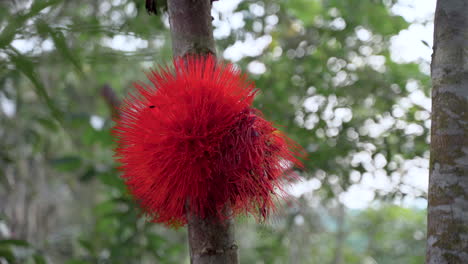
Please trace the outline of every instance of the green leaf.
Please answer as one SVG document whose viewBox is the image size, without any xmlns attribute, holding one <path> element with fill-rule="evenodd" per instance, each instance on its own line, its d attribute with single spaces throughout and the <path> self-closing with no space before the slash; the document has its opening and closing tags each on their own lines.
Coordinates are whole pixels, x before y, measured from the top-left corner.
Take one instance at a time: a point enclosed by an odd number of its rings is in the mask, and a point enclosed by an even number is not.
<svg viewBox="0 0 468 264">
<path fill-rule="evenodd" d="M 13 253 L 10 249 L 2 248 L 0 248 L 0 261 L 2 258 L 4 259 L 8 262 L 7 263 L 11 264 L 15 263 L 15 257 Z"/>
<path fill-rule="evenodd" d="M 93 254 L 94 254 L 94 249 L 92 244 L 89 240 L 79 239 L 78 241 L 81 246 L 89 252 Z"/>
<path fill-rule="evenodd" d="M 35 262 L 35 264 L 45 264 L 47 263 L 44 257 L 38 254 L 37 254 L 33 256 L 33 258 Z"/>
<path fill-rule="evenodd" d="M 10 44 L 13 40 L 17 32 L 21 29 L 28 19 L 33 17 L 46 8 L 62 1 L 60 0 L 50 0 L 46 1 L 42 0 L 36 0 L 32 5 L 28 13 L 24 14 L 19 13 L 10 15 L 11 20 L 10 18 L 9 22 L 1 33 L 0 36 L 0 48 L 4 47 Z"/>
<path fill-rule="evenodd" d="M 29 247 L 29 243 L 27 241 L 14 239 L 6 239 L 4 240 L 0 240 L 0 246 L 10 245 L 14 246 Z"/>
<path fill-rule="evenodd" d="M 47 129 L 51 131 L 57 131 L 58 127 L 58 126 L 54 120 L 54 119 L 45 118 L 39 117 L 38 117 L 34 119 L 42 126 Z"/>
<path fill-rule="evenodd" d="M 70 260 L 66 262 L 64 263 L 66 264 L 89 264 L 89 262 L 82 260 Z"/>
<path fill-rule="evenodd" d="M 79 74 L 83 75 L 81 64 L 77 56 L 71 50 L 68 46 L 65 36 L 61 30 L 51 28 L 48 24 L 43 21 L 39 21 L 37 24 L 37 28 L 40 33 L 45 34 L 49 34 L 54 42 L 55 46 L 64 58 L 71 62 L 71 63 L 75 68 Z"/>
<path fill-rule="evenodd" d="M 11 47 L 12 50 L 14 50 L 14 53 L 11 52 L 9 53 L 11 61 L 15 64 L 16 69 L 23 73 L 33 84 L 37 93 L 39 97 L 43 99 L 55 118 L 59 121 L 62 119 L 62 114 L 55 105 L 49 96 L 45 88 L 41 82 L 40 82 L 38 77 L 34 69 L 35 66 L 34 63 L 25 56 L 21 54 L 13 48 Z"/>
<path fill-rule="evenodd" d="M 80 176 L 79 179 L 82 182 L 88 182 L 93 179 L 96 174 L 94 167 L 91 167 L 87 169 L 85 173 Z"/>
<path fill-rule="evenodd" d="M 96 144 L 97 143 L 102 145 L 103 146 L 112 146 L 114 142 L 111 133 L 109 129 L 96 130 L 90 125 L 88 125 L 86 129 L 82 134 L 83 142 L 88 145 Z"/>
<path fill-rule="evenodd" d="M 158 248 L 162 245 L 163 245 L 167 244 L 167 240 L 163 237 L 156 234 L 148 234 L 147 236 L 148 242 L 150 242 L 152 248 Z"/>
<path fill-rule="evenodd" d="M 0 48 L 4 47 L 11 43 L 13 41 L 15 34 L 16 36 L 16 31 L 18 28 L 19 21 L 12 20 L 5 28 L 4 28 L 0 35 Z"/>
<path fill-rule="evenodd" d="M 431 48 L 428 42 L 424 40 L 421 40 L 422 43 L 429 48 Z"/>
<path fill-rule="evenodd" d="M 51 160 L 51 162 L 52 166 L 56 168 L 58 170 L 66 172 L 69 171 L 73 171 L 77 169 L 82 165 L 82 161 L 80 157 L 74 156 L 67 156 L 60 158 Z"/>
<path fill-rule="evenodd" d="M 62 56 L 70 61 L 76 69 L 78 73 L 83 74 L 81 67 L 81 63 L 79 62 L 78 57 L 74 56 L 73 52 L 70 50 L 66 42 L 66 40 L 64 34 L 60 31 L 55 31 L 51 30 L 50 34 L 58 51 L 61 52 Z"/>
<path fill-rule="evenodd" d="M 312 1 L 308 0 L 297 0 L 295 1 L 291 1 L 288 5 L 288 9 L 291 13 L 302 21 L 306 24 L 311 24 L 313 23 L 316 16 L 322 12 L 322 5 L 321 1 L 313 0 Z"/>
<path fill-rule="evenodd" d="M 30 12 L 26 15 L 29 17 L 36 15 L 47 7 L 55 5 L 63 1 L 61 0 L 35 0 L 30 9 Z"/>
<path fill-rule="evenodd" d="M 125 186 L 122 179 L 120 177 L 119 179 L 118 173 L 113 171 L 108 171 L 110 172 L 104 172 L 99 174 L 98 176 L 101 182 L 106 185 L 113 187 L 115 187 L 121 190 L 125 190 Z"/>
</svg>

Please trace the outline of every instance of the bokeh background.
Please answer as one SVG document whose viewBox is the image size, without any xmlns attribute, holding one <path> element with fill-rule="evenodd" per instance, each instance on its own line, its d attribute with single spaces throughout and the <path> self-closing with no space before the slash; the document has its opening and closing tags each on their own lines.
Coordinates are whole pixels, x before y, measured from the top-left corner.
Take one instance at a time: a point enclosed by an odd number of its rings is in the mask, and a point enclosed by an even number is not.
<svg viewBox="0 0 468 264">
<path fill-rule="evenodd" d="M 240 247 L 241 263 L 365 263 L 423 263 L 425 251 L 425 242 L 430 120 L 429 75 L 435 0 L 220 0 L 213 3 L 213 23 L 219 58 L 234 63 L 249 74 L 261 92 L 254 104 L 310 153 L 304 171 L 297 171 L 303 179 L 287 189 L 295 199 L 282 203 L 267 223 L 259 224 L 249 216 L 237 219 L 236 234 Z M 103 263 L 189 263 L 185 228 L 173 230 L 146 221 L 128 195 L 113 160 L 113 143 L 110 133 L 113 106 L 132 89 L 132 81 L 146 81 L 144 72 L 157 65 L 169 62 L 172 56 L 168 18 L 163 10 L 156 16 L 148 16 L 142 0 L 1 0 L 0 8 L 0 263 L 63 263 L 70 264 Z"/>
</svg>

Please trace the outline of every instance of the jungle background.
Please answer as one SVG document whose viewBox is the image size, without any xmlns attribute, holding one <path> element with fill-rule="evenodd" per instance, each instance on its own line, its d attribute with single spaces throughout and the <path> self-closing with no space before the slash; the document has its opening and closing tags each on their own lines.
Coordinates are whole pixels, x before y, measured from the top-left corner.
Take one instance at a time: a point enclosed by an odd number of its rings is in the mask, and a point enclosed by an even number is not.
<svg viewBox="0 0 468 264">
<path fill-rule="evenodd" d="M 278 126 L 307 150 L 306 170 L 298 172 L 303 180 L 288 188 L 293 198 L 278 205 L 278 209 L 266 223 L 258 223 L 250 217 L 237 218 L 236 230 L 241 263 L 383 263 L 423 263 L 425 254 L 426 210 L 429 147 L 430 107 L 429 93 L 430 87 L 429 68 L 432 22 L 435 1 L 413 0 L 262 0 L 220 0 L 213 3 L 213 24 L 219 58 L 232 62 L 248 73 L 262 92 L 254 103 Z M 163 9 L 156 16 L 146 13 L 143 0 L 1 0 L 0 8 L 0 263 L 59 263 L 74 264 L 99 263 L 189 263 L 185 228 L 174 230 L 145 221 L 127 193 L 113 159 L 114 143 L 111 136 L 113 108 L 131 90 L 133 81 L 146 81 L 145 72 L 156 65 L 169 63 L 172 57 L 168 18 Z"/>
</svg>

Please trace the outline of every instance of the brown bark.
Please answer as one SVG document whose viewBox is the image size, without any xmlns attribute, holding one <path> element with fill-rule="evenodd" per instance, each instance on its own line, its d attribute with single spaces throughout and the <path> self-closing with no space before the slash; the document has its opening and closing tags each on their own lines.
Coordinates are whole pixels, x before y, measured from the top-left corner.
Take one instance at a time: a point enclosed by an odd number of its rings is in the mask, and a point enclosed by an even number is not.
<svg viewBox="0 0 468 264">
<path fill-rule="evenodd" d="M 168 0 L 168 5 L 169 19 L 171 30 L 173 52 L 174 56 L 183 56 L 187 54 L 204 54 L 209 53 L 216 54 L 215 45 L 212 31 L 211 0 Z"/>
<path fill-rule="evenodd" d="M 237 247 L 234 238 L 234 224 L 232 218 L 221 222 L 216 219 L 212 219 L 208 218 L 202 219 L 194 215 L 188 214 L 188 234 L 190 254 L 191 263 L 196 264 L 219 264 L 223 263 L 230 264 L 238 264 Z"/>
<path fill-rule="evenodd" d="M 212 33 L 211 0 L 168 0 L 168 4 L 169 20 L 171 29 L 173 53 L 174 57 L 190 54 L 216 54 L 214 38 Z M 234 226 L 232 218 L 221 222 L 208 218 L 202 219 L 194 215 L 188 213 L 188 235 L 191 264 L 238 264 L 237 247 L 234 238 Z"/>
<path fill-rule="evenodd" d="M 468 263 L 468 0 L 438 0 L 435 17 L 434 50 L 431 71 L 433 85 L 432 100 L 431 155 L 428 209 L 428 230 L 426 264 L 449 264 Z"/>
</svg>

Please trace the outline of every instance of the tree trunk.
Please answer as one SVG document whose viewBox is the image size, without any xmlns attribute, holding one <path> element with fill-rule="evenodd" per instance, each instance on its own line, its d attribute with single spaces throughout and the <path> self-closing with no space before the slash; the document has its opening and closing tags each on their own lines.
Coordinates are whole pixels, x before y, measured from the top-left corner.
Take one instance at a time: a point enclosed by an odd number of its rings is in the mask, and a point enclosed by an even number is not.
<svg viewBox="0 0 468 264">
<path fill-rule="evenodd" d="M 434 49 L 431 72 L 433 85 L 432 98 L 432 114 L 430 174 L 428 212 L 427 264 L 449 264 L 468 263 L 468 0 L 438 0 L 435 15 Z"/>
<path fill-rule="evenodd" d="M 214 38 L 212 32 L 211 0 L 168 0 L 169 21 L 171 29 L 173 53 L 174 57 L 183 56 L 190 54 L 216 54 Z M 237 246 L 234 240 L 234 225 L 232 219 L 221 222 L 210 218 L 202 219 L 194 215 L 188 214 L 188 236 L 191 264 L 238 264 Z"/>
<path fill-rule="evenodd" d="M 168 5 L 169 19 L 171 30 L 173 53 L 174 56 L 183 56 L 189 54 L 204 54 L 209 53 L 216 54 L 215 45 L 212 31 L 211 0 L 168 0 Z"/>
</svg>

